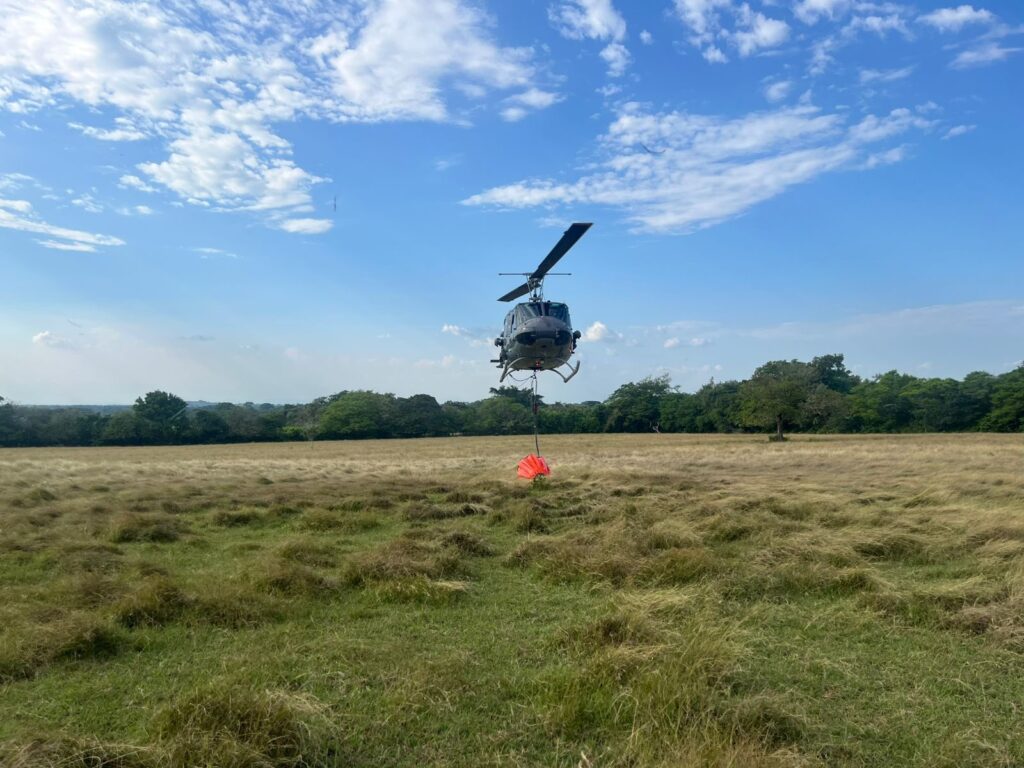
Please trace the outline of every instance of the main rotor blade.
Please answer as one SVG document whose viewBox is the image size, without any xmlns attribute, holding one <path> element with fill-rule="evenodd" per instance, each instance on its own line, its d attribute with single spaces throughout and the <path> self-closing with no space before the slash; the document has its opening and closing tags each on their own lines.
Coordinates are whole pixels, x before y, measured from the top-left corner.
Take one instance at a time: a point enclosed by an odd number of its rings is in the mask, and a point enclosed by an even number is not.
<svg viewBox="0 0 1024 768">
<path fill-rule="evenodd" d="M 541 279 L 575 244 L 591 226 L 591 223 L 573 223 L 567 230 L 534 272 L 529 276 L 533 279 Z"/>
<path fill-rule="evenodd" d="M 524 283 L 498 299 L 499 301 L 508 302 L 518 298 L 530 292 L 530 287 L 529 283 Z"/>
</svg>

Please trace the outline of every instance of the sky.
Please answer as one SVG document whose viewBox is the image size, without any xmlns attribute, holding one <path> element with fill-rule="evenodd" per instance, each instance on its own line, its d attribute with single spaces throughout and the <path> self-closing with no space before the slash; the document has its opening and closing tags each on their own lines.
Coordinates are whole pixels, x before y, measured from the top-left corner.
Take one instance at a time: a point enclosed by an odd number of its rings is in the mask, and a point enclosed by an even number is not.
<svg viewBox="0 0 1024 768">
<path fill-rule="evenodd" d="M 603 399 L 622 383 L 665 373 L 685 392 L 709 381 L 746 378 L 761 362 L 842 352 L 852 370 L 866 378 L 893 368 L 924 377 L 1012 370 L 1024 355 L 1024 5 L 1015 0 L 971 4 L 853 0 L 490 0 L 331 0 L 163 2 L 0 0 L 0 395 L 20 403 L 123 403 L 156 388 L 193 400 L 293 403 L 351 388 L 475 401 L 498 383 L 492 341 L 509 306 L 495 300 L 518 283 L 498 271 L 531 271 L 573 220 L 595 223 L 546 285 L 547 298 L 568 302 L 580 340 L 581 373 L 567 385 L 545 373 L 541 389 L 550 402 Z"/>
</svg>

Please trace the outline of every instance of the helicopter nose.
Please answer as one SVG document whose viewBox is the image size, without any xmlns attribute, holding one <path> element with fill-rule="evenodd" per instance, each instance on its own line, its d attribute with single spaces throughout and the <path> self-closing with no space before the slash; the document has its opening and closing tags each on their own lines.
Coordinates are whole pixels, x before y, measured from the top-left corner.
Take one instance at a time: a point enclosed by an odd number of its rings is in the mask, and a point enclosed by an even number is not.
<svg viewBox="0 0 1024 768">
<path fill-rule="evenodd" d="M 569 343 L 571 339 L 571 333 L 567 325 L 562 321 L 549 317 L 538 317 L 527 321 L 516 335 L 516 341 L 522 344 L 534 346 L 563 346 Z"/>
</svg>

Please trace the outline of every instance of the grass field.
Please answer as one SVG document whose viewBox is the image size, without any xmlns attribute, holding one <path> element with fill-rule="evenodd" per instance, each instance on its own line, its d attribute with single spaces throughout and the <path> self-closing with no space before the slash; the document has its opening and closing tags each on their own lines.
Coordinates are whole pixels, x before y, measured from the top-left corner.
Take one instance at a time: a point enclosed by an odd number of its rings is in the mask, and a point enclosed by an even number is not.
<svg viewBox="0 0 1024 768">
<path fill-rule="evenodd" d="M 806 437 L 771 446 L 763 437 L 620 435 L 544 438 L 555 471 L 551 480 L 533 485 L 515 478 L 515 464 L 532 446 L 530 437 L 168 448 L 4 450 L 0 452 L 0 762 L 6 766 L 574 766 L 1024 766 L 1024 440 L 1019 436 Z"/>
</svg>

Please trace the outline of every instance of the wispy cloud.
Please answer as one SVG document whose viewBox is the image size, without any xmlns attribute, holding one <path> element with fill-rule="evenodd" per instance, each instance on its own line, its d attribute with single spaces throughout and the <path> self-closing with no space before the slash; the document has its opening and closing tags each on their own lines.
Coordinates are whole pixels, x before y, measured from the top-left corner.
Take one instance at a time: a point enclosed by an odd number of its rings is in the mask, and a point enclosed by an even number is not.
<svg viewBox="0 0 1024 768">
<path fill-rule="evenodd" d="M 33 335 L 32 339 L 32 343 L 38 346 L 54 349 L 69 349 L 73 348 L 73 344 L 67 339 L 48 330 Z"/>
<path fill-rule="evenodd" d="M 333 222 L 327 219 L 303 218 L 297 218 L 293 219 L 285 219 L 278 224 L 279 228 L 286 232 L 301 234 L 322 234 L 330 230 L 333 226 Z"/>
<path fill-rule="evenodd" d="M 302 217 L 311 210 L 311 189 L 326 180 L 293 161 L 291 143 L 278 132 L 279 125 L 310 118 L 349 123 L 394 120 L 463 120 L 449 106 L 456 98 L 478 102 L 492 92 L 516 91 L 532 99 L 536 76 L 531 49 L 505 47 L 494 41 L 490 19 L 467 0 L 385 0 L 358 6 L 347 4 L 206 4 L 201 12 L 167 4 L 140 5 L 117 0 L 94 5 L 55 0 L 41 4 L 17 3 L 6 10 L 0 32 L 0 107 L 21 114 L 75 103 L 113 114 L 113 128 L 70 122 L 71 128 L 99 141 L 136 141 L 150 139 L 165 152 L 138 164 L 138 174 L 123 174 L 120 185 L 148 192 L 166 188 L 186 202 L 218 211 L 257 212 L 272 226 L 300 234 L 318 234 L 330 229 L 329 222 Z"/>
<path fill-rule="evenodd" d="M 606 159 L 575 181 L 528 180 L 489 189 L 462 201 L 466 204 L 514 208 L 587 203 L 621 208 L 640 230 L 660 232 L 686 232 L 716 224 L 780 194 L 790 187 L 835 170 L 876 167 L 884 157 L 891 161 L 902 157 L 902 150 L 873 147 L 913 130 L 927 130 L 935 123 L 914 110 L 896 109 L 885 115 L 869 115 L 851 125 L 843 114 L 827 114 L 809 104 L 730 119 L 681 112 L 653 113 L 637 104 L 626 104 L 599 142 Z M 657 154 L 644 148 L 652 146 L 662 148 Z"/>
<path fill-rule="evenodd" d="M 119 127 L 112 129 L 102 129 L 73 122 L 68 123 L 69 127 L 79 131 L 85 136 L 103 141 L 137 141 L 147 138 L 147 134 L 131 125 L 131 121 L 125 118 L 116 118 Z"/>
<path fill-rule="evenodd" d="M 948 140 L 954 138 L 965 135 L 975 130 L 978 126 L 974 125 L 958 125 L 949 129 L 943 137 L 944 140 Z"/>
<path fill-rule="evenodd" d="M 44 235 L 62 241 L 67 241 L 63 248 L 53 240 L 37 241 L 45 247 L 79 251 L 94 250 L 93 246 L 118 246 L 126 244 L 120 238 L 57 226 L 47 223 L 36 214 L 30 202 L 22 200 L 0 200 L 0 228 L 4 228 Z"/>
<path fill-rule="evenodd" d="M 743 58 L 753 55 L 763 50 L 779 47 L 789 39 L 791 30 L 786 22 L 754 10 L 746 3 L 734 3 L 730 0 L 675 0 L 675 14 L 690 32 L 688 42 L 701 51 L 702 56 L 710 63 L 728 63 L 728 56 L 719 46 L 719 41 L 724 41 Z"/>
<path fill-rule="evenodd" d="M 892 82 L 910 77 L 914 70 L 914 65 L 901 68 L 885 70 L 865 69 L 860 70 L 859 79 L 861 84 L 882 83 Z"/>
<path fill-rule="evenodd" d="M 997 19 L 991 12 L 985 9 L 976 9 L 971 5 L 964 4 L 957 7 L 942 8 L 918 17 L 918 21 L 942 32 L 958 32 L 967 25 L 990 24 Z"/>
<path fill-rule="evenodd" d="M 195 252 L 200 254 L 200 258 L 205 259 L 219 258 L 230 259 L 236 259 L 239 257 L 236 253 L 213 247 L 197 247 L 192 249 Z"/>
<path fill-rule="evenodd" d="M 1024 49 L 1017 47 L 1006 47 L 997 42 L 990 41 L 960 52 L 953 60 L 950 65 L 953 69 L 965 69 L 983 66 L 998 62 L 1004 61 L 1014 54 L 1020 52 Z"/>
</svg>

